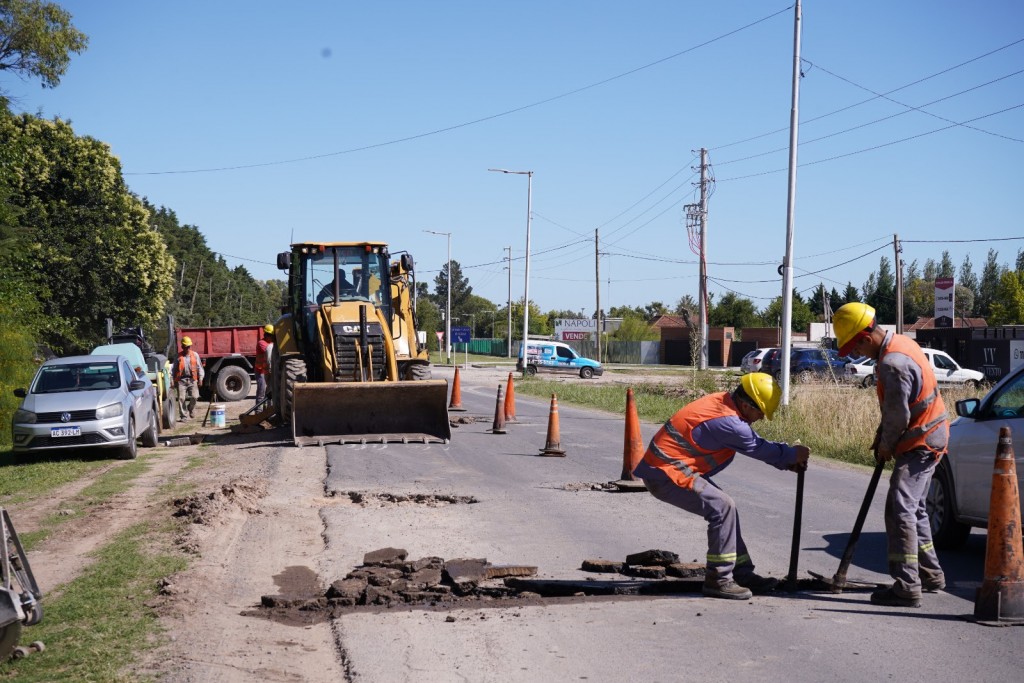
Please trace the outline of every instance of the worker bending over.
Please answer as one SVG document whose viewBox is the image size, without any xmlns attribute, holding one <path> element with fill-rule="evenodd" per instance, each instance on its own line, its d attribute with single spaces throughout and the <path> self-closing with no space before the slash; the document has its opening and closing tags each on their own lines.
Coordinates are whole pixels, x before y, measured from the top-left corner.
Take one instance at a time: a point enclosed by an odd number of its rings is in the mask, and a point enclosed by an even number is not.
<svg viewBox="0 0 1024 683">
<path fill-rule="evenodd" d="M 674 414 L 654 436 L 643 458 L 634 471 L 634 475 L 643 480 L 650 493 L 658 499 L 704 518 L 708 524 L 708 547 L 704 596 L 741 600 L 750 599 L 753 592 L 766 593 L 775 589 L 779 580 L 757 575 L 741 534 L 737 510 L 733 500 L 709 478 L 726 468 L 738 452 L 779 468 L 799 471 L 807 467 L 809 448 L 768 441 L 754 432 L 751 425 L 763 417 L 771 418 L 780 401 L 782 388 L 766 373 L 750 373 L 742 377 L 740 383 L 733 392 L 714 393 L 692 402 Z"/>
<path fill-rule="evenodd" d="M 945 588 L 944 574 L 934 549 L 926 506 L 926 498 L 935 467 L 947 448 L 949 429 L 948 416 L 930 364 L 915 341 L 877 326 L 875 310 L 866 304 L 851 301 L 835 311 L 833 323 L 841 355 L 867 356 L 876 360 L 876 388 L 882 417 L 872 447 L 878 464 L 895 459 L 885 509 L 889 573 L 896 580 L 892 586 L 874 592 L 870 597 L 873 604 L 903 607 L 919 607 L 922 591 L 934 592 Z"/>
</svg>

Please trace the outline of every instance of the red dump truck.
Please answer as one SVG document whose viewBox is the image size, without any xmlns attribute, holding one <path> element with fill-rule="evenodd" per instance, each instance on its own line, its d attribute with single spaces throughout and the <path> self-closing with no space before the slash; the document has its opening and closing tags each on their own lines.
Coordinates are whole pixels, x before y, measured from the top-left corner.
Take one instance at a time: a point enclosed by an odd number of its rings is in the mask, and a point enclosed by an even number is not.
<svg viewBox="0 0 1024 683">
<path fill-rule="evenodd" d="M 245 399 L 250 391 L 255 365 L 258 341 L 262 338 L 263 325 L 207 327 L 175 327 L 175 348 L 172 354 L 176 357 L 180 352 L 182 338 L 188 336 L 192 341 L 194 350 L 199 354 L 205 369 L 205 377 L 201 390 L 208 395 L 216 388 L 218 401 L 236 401 Z"/>
</svg>

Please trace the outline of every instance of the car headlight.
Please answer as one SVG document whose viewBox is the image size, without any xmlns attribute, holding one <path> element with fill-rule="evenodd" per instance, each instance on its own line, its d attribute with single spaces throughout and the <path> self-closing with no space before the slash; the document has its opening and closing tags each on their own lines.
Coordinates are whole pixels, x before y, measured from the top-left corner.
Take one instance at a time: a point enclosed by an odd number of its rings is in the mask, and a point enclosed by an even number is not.
<svg viewBox="0 0 1024 683">
<path fill-rule="evenodd" d="M 37 419 L 36 414 L 33 412 L 18 408 L 13 415 L 13 423 L 28 424 L 36 423 Z"/>
<path fill-rule="evenodd" d="M 123 414 L 123 405 L 120 403 L 116 403 L 100 408 L 96 412 L 96 419 L 101 420 L 119 416 Z"/>
</svg>

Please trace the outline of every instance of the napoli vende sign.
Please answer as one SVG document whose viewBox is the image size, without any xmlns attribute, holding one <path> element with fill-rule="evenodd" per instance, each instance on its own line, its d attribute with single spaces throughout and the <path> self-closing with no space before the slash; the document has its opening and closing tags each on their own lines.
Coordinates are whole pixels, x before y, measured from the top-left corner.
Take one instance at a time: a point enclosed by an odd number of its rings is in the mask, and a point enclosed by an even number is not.
<svg viewBox="0 0 1024 683">
<path fill-rule="evenodd" d="M 593 334 L 598 330 L 597 319 L 555 319 L 555 333 L 556 339 L 563 341 L 584 341 L 593 338 Z"/>
</svg>

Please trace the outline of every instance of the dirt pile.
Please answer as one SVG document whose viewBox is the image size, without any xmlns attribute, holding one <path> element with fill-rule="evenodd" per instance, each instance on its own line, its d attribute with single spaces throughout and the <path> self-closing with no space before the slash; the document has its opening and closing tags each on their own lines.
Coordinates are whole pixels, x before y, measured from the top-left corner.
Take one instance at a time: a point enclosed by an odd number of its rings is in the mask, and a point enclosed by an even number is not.
<svg viewBox="0 0 1024 683">
<path fill-rule="evenodd" d="M 192 524 L 205 525 L 215 525 L 225 511 L 235 507 L 249 514 L 262 514 L 258 504 L 260 499 L 267 495 L 267 482 L 262 479 L 243 477 L 223 485 L 217 490 L 204 494 L 196 494 L 183 498 L 176 499 L 172 502 L 176 509 L 174 513 L 174 517 L 183 517 Z"/>
</svg>

